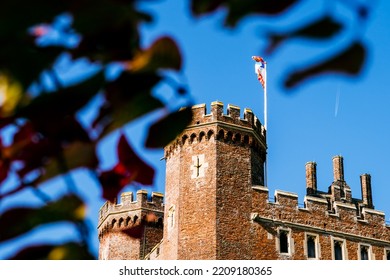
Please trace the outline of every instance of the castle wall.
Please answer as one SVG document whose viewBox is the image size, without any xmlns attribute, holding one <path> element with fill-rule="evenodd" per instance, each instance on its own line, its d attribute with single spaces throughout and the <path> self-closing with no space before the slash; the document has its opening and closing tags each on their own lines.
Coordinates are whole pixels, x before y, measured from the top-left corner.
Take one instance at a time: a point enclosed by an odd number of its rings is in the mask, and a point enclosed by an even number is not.
<svg viewBox="0 0 390 280">
<path fill-rule="evenodd" d="M 161 193 L 152 193 L 150 201 L 146 191 L 138 191 L 135 201 L 131 192 L 122 194 L 120 204 L 105 203 L 99 212 L 99 259 L 149 259 L 153 260 L 176 259 L 270 259 L 293 260 L 316 259 L 322 260 L 341 259 L 357 260 L 362 259 L 390 259 L 390 226 L 386 225 L 384 212 L 373 209 L 371 175 L 361 174 L 362 199 L 352 198 L 351 189 L 345 181 L 343 157 L 339 156 L 332 157 L 334 179 L 326 192 L 317 190 L 316 162 L 306 163 L 306 194 L 303 206 L 299 204 L 297 194 L 276 189 L 273 201 L 269 201 L 269 190 L 264 185 L 264 163 L 266 151 L 266 132 L 251 110 L 245 109 L 242 119 L 239 107 L 228 105 L 225 112 L 222 102 L 213 102 L 209 114 L 204 104 L 192 106 L 193 118 L 189 126 L 165 148 L 166 172 L 165 205 Z"/>
<path fill-rule="evenodd" d="M 252 218 L 255 223 L 254 230 L 260 238 L 255 243 L 263 248 L 254 253 L 254 258 L 259 259 L 308 259 L 306 239 L 308 235 L 316 237 L 317 254 L 316 259 L 335 259 L 334 242 L 342 242 L 343 259 L 355 260 L 360 259 L 360 246 L 366 246 L 369 250 L 370 259 L 385 259 L 386 250 L 390 249 L 390 227 L 385 224 L 385 217 L 383 212 L 368 208 L 363 208 L 363 215 L 359 215 L 355 204 L 339 202 L 334 202 L 335 213 L 329 211 L 328 201 L 326 197 L 310 196 L 305 196 L 305 207 L 299 208 L 296 194 L 280 191 L 275 192 L 275 202 L 268 202 L 268 189 L 264 187 L 253 187 L 254 202 Z M 290 252 L 287 254 L 281 253 L 278 247 L 279 230 L 285 230 L 289 232 L 289 245 Z"/>
<path fill-rule="evenodd" d="M 99 218 L 98 229 L 100 245 L 99 246 L 99 259 L 142 259 L 155 245 L 161 241 L 163 234 L 163 214 L 164 210 L 162 194 L 154 192 L 151 196 L 150 202 L 147 197 L 148 193 L 144 189 L 137 192 L 135 201 L 132 192 L 122 193 L 120 203 L 111 203 L 107 201 L 101 208 L 99 212 Z"/>
<path fill-rule="evenodd" d="M 229 143 L 217 142 L 217 197 L 216 201 L 217 211 L 217 236 L 216 236 L 218 244 L 217 249 L 217 259 L 247 259 L 250 255 L 250 248 L 247 243 L 250 239 L 250 219 L 251 191 L 251 162 L 250 164 L 251 154 L 250 149 L 240 146 L 233 146 Z"/>
</svg>

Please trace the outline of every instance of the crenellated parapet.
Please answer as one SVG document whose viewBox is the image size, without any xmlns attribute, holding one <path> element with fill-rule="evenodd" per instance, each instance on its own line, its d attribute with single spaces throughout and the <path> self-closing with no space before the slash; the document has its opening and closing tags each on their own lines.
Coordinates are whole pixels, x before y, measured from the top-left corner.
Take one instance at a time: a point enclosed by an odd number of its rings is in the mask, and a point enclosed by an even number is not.
<svg viewBox="0 0 390 280">
<path fill-rule="evenodd" d="M 268 188 L 261 186 L 253 186 L 253 199 L 254 203 L 253 207 L 252 220 L 259 223 L 272 224 L 275 226 L 285 226 L 295 228 L 302 230 L 324 234 L 330 234 L 334 236 L 353 236 L 360 235 L 362 238 L 379 243 L 390 241 L 390 227 L 386 225 L 384 212 L 364 207 L 359 209 L 357 205 L 338 201 L 333 203 L 333 206 L 329 205 L 329 200 L 325 197 L 312 196 L 308 195 L 304 197 L 304 205 L 298 205 L 298 194 L 277 190 L 274 192 L 274 201 L 269 201 L 269 195 Z"/>
<path fill-rule="evenodd" d="M 316 163 L 310 161 L 306 165 L 306 182 L 307 194 L 304 198 L 304 205 L 298 204 L 298 194 L 279 190 L 275 190 L 273 202 L 269 200 L 269 193 L 268 188 L 261 186 L 252 186 L 253 191 L 252 220 L 256 221 L 260 223 L 271 224 L 278 226 L 286 226 L 306 231 L 343 237 L 348 236 L 352 239 L 359 235 L 364 239 L 365 238 L 370 242 L 384 243 L 390 241 L 390 227 L 386 224 L 385 213 L 381 211 L 375 210 L 372 202 L 371 185 L 371 176 L 367 174 L 361 175 L 362 198 L 352 198 L 351 190 L 344 180 L 343 159 L 340 155 L 333 158 L 334 174 L 334 180 L 328 190 L 328 192 L 324 192 L 317 190 L 316 168 Z"/>
<path fill-rule="evenodd" d="M 260 136 L 265 137 L 265 131 L 264 127 L 253 113 L 251 109 L 245 108 L 243 113 L 243 117 L 241 119 L 241 111 L 240 107 L 228 103 L 225 114 L 224 104 L 220 101 L 216 101 L 211 103 L 211 110 L 208 114 L 206 104 L 202 104 L 196 105 L 192 107 L 193 114 L 193 118 L 188 127 L 195 126 L 205 124 L 212 122 L 218 121 L 238 126 L 245 127 L 252 129 Z"/>
<path fill-rule="evenodd" d="M 252 147 L 257 151 L 264 154 L 266 150 L 266 131 L 264 127 L 250 109 L 245 108 L 241 118 L 241 108 L 234 105 L 228 104 L 225 112 L 224 103 L 217 101 L 211 103 L 211 110 L 208 112 L 205 104 L 201 104 L 192 106 L 193 117 L 190 123 L 180 136 L 165 148 L 165 157 L 168 157 L 178 149 L 185 145 L 191 145 L 203 143 L 205 141 L 221 141 L 230 143 L 235 145 L 248 146 Z"/>
<path fill-rule="evenodd" d="M 113 203 L 106 201 L 100 209 L 99 214 L 98 231 L 99 229 L 99 238 L 110 231 L 121 230 L 137 226 L 146 221 L 149 226 L 158 227 L 163 228 L 163 215 L 164 213 L 163 194 L 158 192 L 152 192 L 150 201 L 148 198 L 148 192 L 144 190 L 138 190 L 134 199 L 133 192 L 125 192 L 121 194 L 120 201 Z"/>
</svg>

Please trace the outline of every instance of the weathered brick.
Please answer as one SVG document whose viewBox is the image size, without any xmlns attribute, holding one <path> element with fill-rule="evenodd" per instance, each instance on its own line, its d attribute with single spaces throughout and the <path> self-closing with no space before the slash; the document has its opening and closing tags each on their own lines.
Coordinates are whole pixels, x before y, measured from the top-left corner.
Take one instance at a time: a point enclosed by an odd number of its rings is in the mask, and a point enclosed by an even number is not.
<svg viewBox="0 0 390 280">
<path fill-rule="evenodd" d="M 306 163 L 306 194 L 303 207 L 299 207 L 297 194 L 286 191 L 277 190 L 274 195 L 275 201 L 270 202 L 268 189 L 264 184 L 264 163 L 266 151 L 266 132 L 251 110 L 245 108 L 243 119 L 237 106 L 228 105 L 225 113 L 223 102 L 213 102 L 209 115 L 205 104 L 193 106 L 193 119 L 188 127 L 164 149 L 166 165 L 165 202 L 162 206 L 162 194 L 154 195 L 152 201 L 147 201 L 147 194 L 144 190 L 137 193 L 137 200 L 133 202 L 131 193 L 122 194 L 122 204 L 106 204 L 101 208 L 99 222 L 100 258 L 117 259 L 293 259 L 308 259 L 308 253 L 314 244 L 316 259 L 334 259 L 340 247 L 344 259 L 361 259 L 361 249 L 368 248 L 370 259 L 386 259 L 386 253 L 390 248 L 390 227 L 386 225 L 384 213 L 374 209 L 372 198 L 371 177 L 367 174 L 362 175 L 362 199 L 353 198 L 349 187 L 344 178 L 343 159 L 340 155 L 333 158 L 334 180 L 326 192 L 317 189 L 316 162 Z M 135 239 L 125 235 L 119 230 L 134 227 L 137 223 L 125 223 L 126 219 L 140 218 L 148 213 L 153 213 L 157 220 L 144 226 L 145 231 L 141 238 Z M 284 246 L 279 240 L 285 238 L 288 251 L 282 253 Z"/>
</svg>

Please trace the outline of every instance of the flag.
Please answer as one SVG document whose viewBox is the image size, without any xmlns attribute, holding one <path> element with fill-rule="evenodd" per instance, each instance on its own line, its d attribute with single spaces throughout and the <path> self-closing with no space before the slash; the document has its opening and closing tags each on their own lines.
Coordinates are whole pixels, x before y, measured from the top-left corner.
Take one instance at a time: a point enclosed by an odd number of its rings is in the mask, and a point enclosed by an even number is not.
<svg viewBox="0 0 390 280">
<path fill-rule="evenodd" d="M 255 65 L 255 72 L 260 83 L 262 84 L 263 88 L 265 88 L 266 84 L 266 64 L 265 60 L 261 57 L 257 56 L 252 56 L 252 59 L 256 62 Z"/>
</svg>

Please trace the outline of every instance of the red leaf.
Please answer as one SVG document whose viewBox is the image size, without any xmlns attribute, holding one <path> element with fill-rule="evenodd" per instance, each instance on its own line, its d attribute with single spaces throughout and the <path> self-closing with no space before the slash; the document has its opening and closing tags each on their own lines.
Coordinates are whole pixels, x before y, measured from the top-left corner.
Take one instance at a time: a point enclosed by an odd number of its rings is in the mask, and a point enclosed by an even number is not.
<svg viewBox="0 0 390 280">
<path fill-rule="evenodd" d="M 146 185 L 150 185 L 153 183 L 154 173 L 154 169 L 147 164 L 141 159 L 137 155 L 133 150 L 129 144 L 125 136 L 122 134 L 119 141 L 117 149 L 119 162 L 125 166 L 128 172 L 128 176 L 132 177 L 136 181 L 141 184 Z"/>
<path fill-rule="evenodd" d="M 99 180 L 102 186 L 103 191 L 102 195 L 104 199 L 108 200 L 113 203 L 114 203 L 117 196 L 119 192 L 123 189 L 124 185 L 121 184 L 123 177 L 120 173 L 119 175 L 114 169 L 112 170 L 102 172 L 99 176 Z"/>
<path fill-rule="evenodd" d="M 153 183 L 154 175 L 154 169 L 147 164 L 141 159 L 136 154 L 129 144 L 125 136 L 121 135 L 117 146 L 118 162 L 113 169 L 100 173 L 99 180 L 103 189 L 103 197 L 109 201 L 114 202 L 119 192 L 127 185 L 134 181 L 144 185 L 150 185 Z"/>
<path fill-rule="evenodd" d="M 18 142 L 23 141 L 27 139 L 31 139 L 32 136 L 36 133 L 32 124 L 32 123 L 27 121 L 27 122 L 22 125 L 19 130 L 19 131 L 14 134 L 13 141 L 14 144 Z"/>
</svg>

